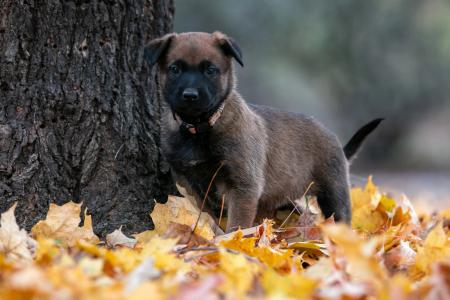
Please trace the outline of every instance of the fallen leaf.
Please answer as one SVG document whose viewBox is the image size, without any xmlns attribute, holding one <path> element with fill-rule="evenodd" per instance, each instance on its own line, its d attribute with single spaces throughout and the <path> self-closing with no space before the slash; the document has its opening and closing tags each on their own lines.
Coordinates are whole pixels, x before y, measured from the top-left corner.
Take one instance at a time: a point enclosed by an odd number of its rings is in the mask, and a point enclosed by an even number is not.
<svg viewBox="0 0 450 300">
<path fill-rule="evenodd" d="M 237 298 L 237 299 L 242 298 L 249 291 L 252 286 L 255 277 L 260 270 L 258 265 L 249 261 L 244 255 L 239 253 L 235 254 L 229 253 L 224 249 L 220 249 L 220 270 L 225 274 L 227 279 L 224 283 L 222 287 L 222 291 L 226 292 L 230 295 L 232 299 Z"/>
<path fill-rule="evenodd" d="M 50 299 L 53 291 L 52 284 L 45 279 L 45 273 L 37 267 L 31 266 L 33 267 L 24 268 L 12 273 L 8 278 L 2 282 L 2 287 L 0 290 L 0 298 L 5 300 L 28 299 Z"/>
<path fill-rule="evenodd" d="M 106 236 L 106 241 L 109 246 L 112 247 L 122 246 L 130 248 L 134 248 L 137 242 L 136 239 L 130 238 L 125 235 L 121 230 L 121 228 L 119 228 L 114 231 Z"/>
<path fill-rule="evenodd" d="M 432 269 L 432 273 L 428 284 L 429 286 L 429 290 L 427 295 L 427 299 L 435 300 L 446 299 L 450 299 L 450 261 L 435 263 Z"/>
<path fill-rule="evenodd" d="M 202 245 L 207 245 L 211 243 L 201 236 L 195 233 L 193 233 L 191 228 L 187 225 L 176 223 L 171 222 L 168 227 L 166 231 L 161 237 L 166 238 L 178 239 L 178 244 L 186 245 L 186 247 L 190 247 Z"/>
<path fill-rule="evenodd" d="M 14 213 L 16 205 L 15 203 L 11 208 L 1 215 L 0 230 L 0 254 L 4 255 L 7 260 L 17 261 L 18 260 L 31 260 L 33 256 L 31 249 L 35 247 L 36 242 L 28 236 L 25 230 L 19 228 L 16 222 L 16 219 Z"/>
<path fill-rule="evenodd" d="M 352 227 L 363 232 L 370 234 L 378 232 L 386 224 L 388 217 L 385 213 L 384 206 L 380 204 L 381 195 L 376 187 L 373 183 L 370 176 L 364 189 L 358 188 L 351 189 L 352 217 Z"/>
<path fill-rule="evenodd" d="M 413 266 L 416 256 L 416 252 L 410 247 L 409 243 L 401 240 L 399 245 L 384 254 L 384 263 L 387 268 L 392 274 L 399 271 L 406 271 L 412 264 Z"/>
<path fill-rule="evenodd" d="M 152 258 L 148 257 L 130 273 L 128 275 L 125 279 L 124 293 L 129 294 L 136 290 L 142 283 L 148 280 L 152 280 L 157 278 L 161 276 L 161 272 L 154 268 L 154 262 Z"/>
<path fill-rule="evenodd" d="M 169 227 L 171 223 L 177 223 L 186 225 L 194 228 L 196 222 L 200 211 L 193 203 L 186 198 L 181 197 L 169 196 L 168 200 L 165 204 L 155 203 L 155 206 L 151 214 L 152 219 L 155 225 L 155 229 L 151 232 L 154 234 L 163 235 Z M 214 237 L 214 228 L 217 226 L 211 216 L 202 211 L 198 225 L 195 230 L 195 233 L 208 240 L 212 240 Z"/>
<path fill-rule="evenodd" d="M 305 277 L 298 273 L 293 273 L 286 275 L 281 275 L 271 269 L 266 269 L 262 275 L 262 285 L 267 296 L 272 297 L 275 299 L 283 299 L 288 297 L 298 299 L 308 299 L 312 298 L 312 296 L 319 283 L 317 280 Z"/>
<path fill-rule="evenodd" d="M 126 300 L 132 300 L 153 299 L 151 300 L 167 299 L 167 298 L 164 292 L 159 284 L 153 282 L 149 282 L 147 281 L 142 284 L 132 292 L 125 297 Z"/>
<path fill-rule="evenodd" d="M 425 274 L 429 274 L 431 271 L 432 265 L 437 262 L 446 261 L 450 261 L 450 240 L 449 235 L 445 233 L 442 222 L 439 222 L 429 233 L 424 242 L 423 246 L 419 247 L 417 254 L 415 266 L 416 269 Z"/>
<path fill-rule="evenodd" d="M 150 242 L 145 244 L 139 256 L 143 259 L 147 257 L 150 257 L 154 259 L 154 263 L 156 268 L 167 272 L 180 273 L 186 273 L 189 269 L 189 265 L 179 258 L 172 252 L 175 247 L 177 243 L 177 239 L 165 239 L 155 236 Z"/>
<path fill-rule="evenodd" d="M 299 254 L 305 252 L 309 254 L 314 255 L 318 257 L 325 255 L 329 254 L 328 253 L 326 249 L 325 244 L 321 243 L 309 242 L 294 242 L 288 244 L 287 248 L 292 249 L 298 250 Z"/>
<path fill-rule="evenodd" d="M 220 235 L 216 236 L 214 240 L 215 243 L 219 243 L 220 241 L 229 239 L 233 236 L 238 232 L 242 232 L 242 236 L 244 237 L 248 237 L 256 234 L 257 231 L 259 227 L 259 226 L 260 225 L 252 227 L 243 229 L 239 229 L 235 231 Z"/>
<path fill-rule="evenodd" d="M 128 238 L 119 230 L 107 236 L 107 244 L 99 243 L 92 231 L 91 217 L 87 216 L 84 227 L 78 227 L 80 207 L 73 203 L 60 207 L 51 205 L 47 218 L 32 229 L 38 244 L 30 248 L 32 238 L 23 244 L 27 234 L 16 225 L 13 209 L 1 216 L 0 243 L 5 250 L 0 251 L 0 299 L 85 299 L 89 300 L 106 299 L 110 300 L 129 299 L 273 299 L 449 299 L 450 256 L 448 211 L 417 215 L 410 201 L 405 197 L 399 201 L 381 193 L 369 178 L 365 189 L 352 189 L 352 205 L 356 213 L 352 223 L 361 225 L 353 230 L 346 224 L 334 224 L 333 220 L 314 221 L 314 216 L 305 214 L 307 207 L 302 208 L 303 215 L 290 216 L 287 223 L 296 227 L 274 229 L 272 220 L 265 220 L 261 225 L 218 236 L 214 240 L 206 239 L 205 234 L 211 239 L 214 224 L 201 222 L 195 233 L 191 235 L 199 212 L 195 205 L 182 198 L 172 198 L 167 206 L 159 206 L 160 219 L 155 215 L 157 230 L 137 234 L 135 239 Z M 32 257 L 23 259 L 13 253 L 25 244 Z M 20 239 L 19 248 L 10 243 L 16 238 Z"/>
<path fill-rule="evenodd" d="M 79 214 L 80 216 L 81 205 L 73 202 L 69 202 L 61 206 L 51 203 L 45 220 L 39 221 L 32 229 L 33 236 L 37 238 L 40 237 L 51 238 L 59 241 L 61 245 L 71 247 L 75 246 L 78 241 L 83 240 L 92 243 L 98 243 L 99 241 L 98 237 L 93 233 L 91 216 L 85 215 L 84 226 L 79 226 L 80 220 Z"/>
<path fill-rule="evenodd" d="M 220 241 L 220 245 L 226 248 L 242 252 L 248 254 L 252 254 L 256 245 L 257 239 L 254 237 L 245 238 L 242 230 L 238 230 L 237 232 L 233 233 L 233 235 L 228 239 L 224 239 Z"/>
<path fill-rule="evenodd" d="M 200 299 L 205 300 L 215 300 L 220 298 L 217 292 L 217 287 L 224 282 L 225 278 L 220 274 L 215 275 L 210 275 L 203 279 L 198 281 L 186 283 L 181 285 L 176 294 L 170 298 L 176 300 L 196 300 Z"/>
<path fill-rule="evenodd" d="M 343 257 L 348 265 L 347 272 L 356 278 L 367 280 L 371 278 L 376 278 L 379 280 L 384 281 L 387 276 L 385 271 L 381 264 L 377 260 L 375 255 L 377 246 L 380 242 L 380 239 L 373 238 L 367 242 L 360 237 L 347 226 L 343 224 L 329 224 L 321 226 L 324 234 L 336 244 L 337 252 L 333 255 L 338 255 L 338 258 Z"/>
</svg>

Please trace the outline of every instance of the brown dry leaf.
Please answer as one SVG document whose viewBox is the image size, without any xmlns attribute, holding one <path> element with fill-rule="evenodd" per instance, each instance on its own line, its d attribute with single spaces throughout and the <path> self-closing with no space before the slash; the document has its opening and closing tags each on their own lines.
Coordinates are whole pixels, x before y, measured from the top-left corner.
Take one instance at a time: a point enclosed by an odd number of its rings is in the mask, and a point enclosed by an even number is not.
<svg viewBox="0 0 450 300">
<path fill-rule="evenodd" d="M 401 240 L 399 245 L 384 254 L 384 263 L 387 269 L 392 273 L 400 271 L 405 271 L 414 263 L 416 256 L 416 252 L 410 247 L 409 243 Z"/>
<path fill-rule="evenodd" d="M 98 237 L 93 233 L 91 216 L 85 215 L 84 225 L 82 227 L 78 226 L 80 222 L 80 216 L 81 205 L 73 202 L 69 202 L 61 206 L 51 203 L 45 220 L 39 221 L 32 229 L 32 233 L 34 237 L 42 237 L 54 239 L 59 241 L 61 245 L 71 247 L 75 246 L 78 241 L 83 240 L 92 243 L 98 243 L 99 241 Z"/>
<path fill-rule="evenodd" d="M 192 233 L 191 227 L 187 225 L 176 223 L 171 222 L 165 233 L 161 236 L 164 238 L 178 239 L 178 244 L 186 245 L 186 247 L 190 247 L 202 245 L 207 245 L 211 243 L 201 236 L 195 233 Z"/>
<path fill-rule="evenodd" d="M 30 238 L 24 229 L 20 229 L 16 222 L 16 219 L 14 213 L 16 205 L 15 203 L 10 209 L 1 215 L 0 232 L 0 254 L 4 255 L 7 260 L 17 261 L 18 260 L 31 260 L 33 256 L 31 249 L 35 247 L 36 241 Z"/>
</svg>

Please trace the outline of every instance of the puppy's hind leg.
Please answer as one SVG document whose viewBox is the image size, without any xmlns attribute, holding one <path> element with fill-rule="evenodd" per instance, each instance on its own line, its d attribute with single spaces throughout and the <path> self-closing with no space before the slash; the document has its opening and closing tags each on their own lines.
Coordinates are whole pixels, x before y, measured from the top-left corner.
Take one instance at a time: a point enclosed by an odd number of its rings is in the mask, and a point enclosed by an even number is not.
<svg viewBox="0 0 450 300">
<path fill-rule="evenodd" d="M 317 200 L 321 210 L 325 218 L 328 218 L 334 214 L 334 220 L 338 222 L 342 222 L 350 224 L 351 220 L 351 206 L 349 192 L 349 188 L 346 173 L 341 174 L 335 174 L 335 176 L 327 175 L 319 180 L 317 195 Z"/>
<path fill-rule="evenodd" d="M 258 197 L 254 195 L 250 194 L 241 194 L 232 192 L 232 193 L 226 195 L 226 199 L 229 199 L 227 203 L 228 207 L 227 214 L 228 212 L 228 217 L 227 221 L 226 232 L 230 232 L 236 230 L 240 227 L 243 228 L 247 228 L 252 226 L 256 215 L 258 204 Z"/>
</svg>

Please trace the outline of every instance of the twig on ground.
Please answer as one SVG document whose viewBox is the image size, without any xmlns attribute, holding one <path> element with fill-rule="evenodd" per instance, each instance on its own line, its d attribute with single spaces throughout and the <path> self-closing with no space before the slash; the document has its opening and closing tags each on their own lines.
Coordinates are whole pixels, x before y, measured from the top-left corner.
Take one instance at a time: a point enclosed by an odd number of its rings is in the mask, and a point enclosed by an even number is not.
<svg viewBox="0 0 450 300">
<path fill-rule="evenodd" d="M 220 227 L 221 223 L 223 214 L 224 204 L 225 198 L 225 194 L 222 195 L 221 209 L 219 219 L 218 225 L 220 229 Z"/>
<path fill-rule="evenodd" d="M 293 212 L 298 209 L 297 208 L 295 204 L 294 203 L 294 208 L 291 212 L 282 223 L 279 227 L 281 229 L 293 213 Z M 308 186 L 301 198 L 305 197 L 307 193 L 311 187 L 314 183 L 313 180 Z"/>
<path fill-rule="evenodd" d="M 288 199 L 293 205 L 295 210 L 301 215 L 302 213 L 300 209 L 298 208 L 296 203 L 289 198 Z"/>
<path fill-rule="evenodd" d="M 208 255 L 213 254 L 218 252 L 218 249 L 214 249 L 216 250 L 213 250 L 200 254 L 187 258 L 186 257 L 184 261 L 187 262 L 203 257 Z"/>
<path fill-rule="evenodd" d="M 221 161 L 219 166 L 213 175 L 209 184 L 201 205 L 199 214 L 193 229 L 192 230 L 188 240 L 188 244 L 191 239 L 198 225 L 201 215 L 202 212 L 208 195 L 215 178 L 218 173 L 223 166 L 223 161 L 222 163 Z"/>
<path fill-rule="evenodd" d="M 215 247 L 194 247 L 196 248 L 192 248 L 186 249 L 186 248 L 176 251 L 179 254 L 185 254 L 191 251 L 208 251 L 204 253 L 203 253 L 187 258 L 185 258 L 185 261 L 188 262 L 193 260 L 199 258 L 212 254 L 219 252 L 219 248 Z M 234 254 L 240 254 L 244 256 L 247 260 L 261 264 L 261 262 L 256 258 L 248 255 L 240 251 L 224 248 L 225 251 Z"/>
<path fill-rule="evenodd" d="M 215 247 L 192 247 L 190 248 L 183 248 L 175 251 L 175 253 L 180 254 L 182 254 L 193 251 L 208 251 L 217 250 L 217 248 Z"/>
<path fill-rule="evenodd" d="M 261 225 L 258 225 L 256 226 L 244 229 L 240 229 L 243 233 L 243 235 L 244 237 L 250 235 L 255 234 L 257 230 L 257 228 Z M 223 235 L 216 236 L 216 237 L 214 240 L 215 243 L 219 242 L 221 240 L 226 239 L 234 235 L 237 231 L 237 230 Z"/>
</svg>

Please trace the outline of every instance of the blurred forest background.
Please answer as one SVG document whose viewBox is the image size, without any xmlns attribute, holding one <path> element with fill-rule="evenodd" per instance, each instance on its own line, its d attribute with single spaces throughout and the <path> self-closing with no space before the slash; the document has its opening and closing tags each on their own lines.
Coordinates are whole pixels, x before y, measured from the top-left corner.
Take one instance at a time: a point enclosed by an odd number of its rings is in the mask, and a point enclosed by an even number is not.
<svg viewBox="0 0 450 300">
<path fill-rule="evenodd" d="M 446 0 L 343 0 L 327 1 L 285 0 L 281 1 L 265 0 L 232 0 L 222 1 L 200 0 L 176 0 L 175 31 L 211 31 L 219 30 L 235 38 L 243 50 L 245 68 L 238 68 L 238 88 L 247 101 L 269 105 L 314 116 L 336 132 L 344 143 L 362 125 L 375 117 L 385 117 L 386 121 L 370 138 L 351 170 L 364 176 L 370 173 L 379 173 L 378 180 L 417 194 L 413 189 L 419 184 L 432 197 L 450 194 L 450 1 Z"/>
</svg>

